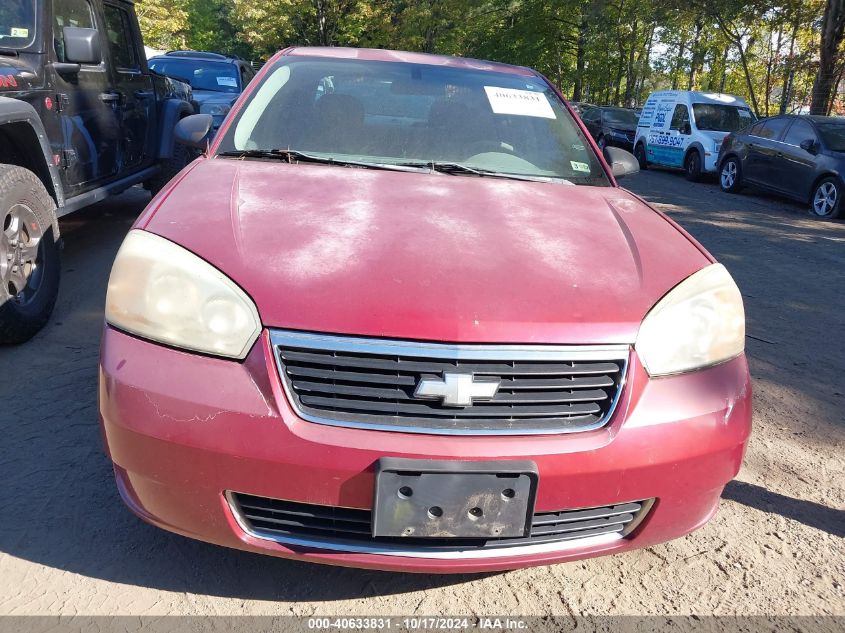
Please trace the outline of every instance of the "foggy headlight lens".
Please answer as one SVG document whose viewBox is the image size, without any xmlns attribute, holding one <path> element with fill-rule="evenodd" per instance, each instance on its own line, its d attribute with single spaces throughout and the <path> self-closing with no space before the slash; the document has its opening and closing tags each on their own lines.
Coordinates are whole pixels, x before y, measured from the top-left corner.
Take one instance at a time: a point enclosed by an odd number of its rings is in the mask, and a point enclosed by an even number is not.
<svg viewBox="0 0 845 633">
<path fill-rule="evenodd" d="M 650 376 L 660 376 L 686 372 L 717 364 L 738 356 L 744 351 L 745 337 L 745 316 L 740 292 L 727 270 L 721 264 L 714 264 L 692 275 L 677 286 L 655 305 L 645 318 L 640 328 L 635 348 Z"/>
<path fill-rule="evenodd" d="M 133 230 L 128 235 L 118 253 L 110 275 L 106 300 L 106 321 L 113 326 L 144 338 L 190 350 L 237 359 L 244 358 L 260 333 L 260 320 L 254 303 L 238 286 L 221 272 L 200 258 L 170 241 L 145 231 Z"/>
</svg>

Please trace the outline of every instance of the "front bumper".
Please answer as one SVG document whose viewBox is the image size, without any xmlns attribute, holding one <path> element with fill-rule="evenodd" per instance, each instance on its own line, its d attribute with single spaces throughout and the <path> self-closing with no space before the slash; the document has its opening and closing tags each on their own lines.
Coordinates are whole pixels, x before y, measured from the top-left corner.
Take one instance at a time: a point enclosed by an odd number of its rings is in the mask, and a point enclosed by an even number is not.
<svg viewBox="0 0 845 633">
<path fill-rule="evenodd" d="M 420 435 L 331 427 L 304 421 L 292 411 L 283 392 L 266 331 L 242 364 L 169 349 L 105 328 L 100 367 L 100 414 L 107 450 L 114 463 L 119 491 L 130 509 L 148 522 L 183 535 L 226 546 L 289 558 L 359 567 L 420 572 L 472 572 L 501 570 L 578 559 L 647 546 L 681 536 L 704 524 L 715 513 L 722 487 L 738 473 L 750 429 L 750 384 L 745 357 L 694 374 L 651 380 L 632 352 L 625 391 L 609 424 L 598 430 L 575 434 L 526 437 L 467 437 Z M 530 546 L 430 556 L 423 551 L 334 551 L 303 543 L 281 543 L 251 534 L 227 500 L 227 491 L 315 504 L 368 509 L 372 507 L 374 466 L 384 456 L 454 460 L 531 459 L 537 464 L 539 479 L 535 508 L 538 512 L 616 504 L 636 500 L 657 499 L 642 523 L 626 537 L 578 540 L 536 547 Z"/>
</svg>

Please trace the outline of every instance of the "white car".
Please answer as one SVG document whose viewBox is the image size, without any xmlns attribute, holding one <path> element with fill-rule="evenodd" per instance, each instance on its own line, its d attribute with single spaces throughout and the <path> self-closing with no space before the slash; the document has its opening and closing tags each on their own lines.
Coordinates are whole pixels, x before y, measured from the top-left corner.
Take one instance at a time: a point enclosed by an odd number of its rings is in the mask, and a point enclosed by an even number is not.
<svg viewBox="0 0 845 633">
<path fill-rule="evenodd" d="M 646 169 L 650 164 L 684 169 L 689 180 L 698 180 L 704 172 L 715 172 L 717 158 L 722 141 L 727 134 L 744 128 L 755 122 L 755 116 L 743 98 L 731 95 L 690 91 L 671 90 L 654 92 L 649 97 L 640 116 L 634 143 L 634 153 L 640 164 L 640 169 Z"/>
</svg>

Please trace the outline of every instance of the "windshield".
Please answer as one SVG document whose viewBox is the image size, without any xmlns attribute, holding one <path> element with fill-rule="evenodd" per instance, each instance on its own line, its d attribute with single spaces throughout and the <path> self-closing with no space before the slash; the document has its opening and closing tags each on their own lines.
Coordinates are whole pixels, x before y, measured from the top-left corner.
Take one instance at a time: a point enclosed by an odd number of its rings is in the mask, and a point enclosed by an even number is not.
<svg viewBox="0 0 845 633">
<path fill-rule="evenodd" d="M 639 114 L 631 110 L 619 108 L 620 109 L 609 109 L 604 111 L 604 117 L 606 122 L 610 125 L 622 125 L 628 127 L 633 127 L 637 125 L 639 118 Z"/>
<path fill-rule="evenodd" d="M 311 155 L 369 164 L 422 166 L 438 163 L 458 164 L 491 174 L 563 179 L 578 184 L 608 184 L 605 173 L 561 101 L 542 79 L 530 76 L 397 62 L 301 58 L 281 58 L 235 117 L 219 146 L 219 152 L 254 150 L 290 149 Z M 449 173 L 470 174 L 468 170 L 453 170 Z"/>
<path fill-rule="evenodd" d="M 696 103 L 692 106 L 697 130 L 706 131 L 717 131 L 732 132 L 740 130 L 755 122 L 751 110 L 747 107 L 717 104 Z"/>
<path fill-rule="evenodd" d="M 816 125 L 826 148 L 832 151 L 842 152 L 845 151 L 845 120 L 839 122 L 819 123 L 817 120 Z"/>
<path fill-rule="evenodd" d="M 26 48 L 32 44 L 35 32 L 34 12 L 34 0 L 1 0 L 0 5 L 0 48 L 17 49 Z"/>
<path fill-rule="evenodd" d="M 227 93 L 240 93 L 238 70 L 234 64 L 210 61 L 160 57 L 149 60 L 149 67 L 156 72 L 180 80 L 188 82 L 194 90 L 203 90 Z"/>
</svg>

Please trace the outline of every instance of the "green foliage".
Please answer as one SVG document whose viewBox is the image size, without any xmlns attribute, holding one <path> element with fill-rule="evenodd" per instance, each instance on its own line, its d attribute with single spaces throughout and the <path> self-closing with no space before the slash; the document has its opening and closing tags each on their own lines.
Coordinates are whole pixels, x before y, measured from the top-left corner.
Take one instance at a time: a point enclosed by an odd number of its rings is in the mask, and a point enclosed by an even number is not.
<svg viewBox="0 0 845 633">
<path fill-rule="evenodd" d="M 807 107 L 818 68 L 820 33 L 826 0 L 678 0 L 277 0 L 268 3 L 254 0 L 140 0 L 136 5 L 148 44 L 160 48 L 183 47 L 237 53 L 247 58 L 266 58 L 289 45 L 381 47 L 471 56 L 536 67 L 568 94 L 596 103 L 640 104 L 651 90 L 665 88 L 687 88 L 740 94 L 752 100 L 760 116 Z M 845 69 L 841 53 L 834 60 L 837 82 Z"/>
</svg>

